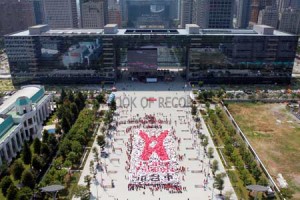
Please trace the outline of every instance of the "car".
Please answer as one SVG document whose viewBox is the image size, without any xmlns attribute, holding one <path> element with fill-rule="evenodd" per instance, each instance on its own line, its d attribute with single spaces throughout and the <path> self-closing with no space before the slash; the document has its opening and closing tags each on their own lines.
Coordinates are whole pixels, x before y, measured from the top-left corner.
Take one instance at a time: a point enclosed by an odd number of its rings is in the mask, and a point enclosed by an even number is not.
<svg viewBox="0 0 300 200">
<path fill-rule="evenodd" d="M 249 95 L 253 94 L 253 91 L 249 90 L 244 90 L 244 94 L 245 93 Z"/>
</svg>

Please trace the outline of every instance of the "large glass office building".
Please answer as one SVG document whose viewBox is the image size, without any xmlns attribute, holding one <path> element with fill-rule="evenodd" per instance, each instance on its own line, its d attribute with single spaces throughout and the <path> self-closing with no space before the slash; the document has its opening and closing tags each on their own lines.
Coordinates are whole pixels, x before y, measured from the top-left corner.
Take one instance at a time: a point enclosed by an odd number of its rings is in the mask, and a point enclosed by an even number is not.
<svg viewBox="0 0 300 200">
<path fill-rule="evenodd" d="M 31 27 L 27 30 L 5 36 L 5 43 L 14 84 L 35 83 L 99 83 L 103 81 L 116 81 L 125 77 L 130 79 L 143 81 L 148 78 L 157 78 L 157 80 L 171 80 L 179 74 L 188 81 L 203 81 L 207 83 L 286 83 L 290 82 L 298 39 L 296 36 L 278 31 L 263 25 L 256 25 L 253 30 L 223 29 L 201 29 L 196 25 L 187 25 L 185 29 L 118 29 L 116 25 L 109 24 L 103 29 L 70 29 L 50 30 L 47 25 L 42 25 Z"/>
</svg>

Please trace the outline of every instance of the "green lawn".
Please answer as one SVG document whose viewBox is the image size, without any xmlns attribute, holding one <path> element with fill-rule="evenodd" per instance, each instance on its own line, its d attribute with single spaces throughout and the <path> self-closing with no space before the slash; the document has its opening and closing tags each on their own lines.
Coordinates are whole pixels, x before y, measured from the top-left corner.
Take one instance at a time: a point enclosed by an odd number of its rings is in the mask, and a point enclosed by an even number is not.
<svg viewBox="0 0 300 200">
<path fill-rule="evenodd" d="M 15 89 L 12 83 L 11 79 L 0 79 L 0 92 L 13 90 Z"/>
</svg>

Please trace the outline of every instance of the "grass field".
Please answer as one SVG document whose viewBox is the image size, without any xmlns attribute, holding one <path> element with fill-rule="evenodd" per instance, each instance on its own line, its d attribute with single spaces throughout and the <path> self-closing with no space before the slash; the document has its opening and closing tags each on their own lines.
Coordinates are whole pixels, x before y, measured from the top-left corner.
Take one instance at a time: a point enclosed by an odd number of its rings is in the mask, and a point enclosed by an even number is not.
<svg viewBox="0 0 300 200">
<path fill-rule="evenodd" d="M 14 90 L 14 87 L 12 83 L 11 79 L 0 79 L 0 92 Z"/>
<path fill-rule="evenodd" d="M 276 179 L 278 173 L 281 173 L 288 182 L 290 186 L 294 189 L 296 193 L 294 196 L 295 199 L 300 199 L 300 124 L 300 120 L 294 117 L 290 112 L 286 110 L 286 104 L 273 104 L 251 103 L 230 103 L 228 107 L 231 113 L 253 146 L 273 177 Z"/>
</svg>

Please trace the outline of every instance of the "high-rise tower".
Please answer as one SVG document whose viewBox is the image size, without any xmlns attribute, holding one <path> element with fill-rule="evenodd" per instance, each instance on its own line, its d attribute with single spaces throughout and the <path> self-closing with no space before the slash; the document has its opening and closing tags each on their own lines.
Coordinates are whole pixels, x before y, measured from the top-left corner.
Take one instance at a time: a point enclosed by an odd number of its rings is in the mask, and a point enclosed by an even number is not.
<svg viewBox="0 0 300 200">
<path fill-rule="evenodd" d="M 250 25 L 249 24 L 251 13 L 251 0 L 241 0 L 238 2 L 237 13 L 237 27 L 240 28 L 246 28 Z"/>
<path fill-rule="evenodd" d="M 10 33 L 29 28 L 27 27 L 35 24 L 35 17 L 34 13 L 33 2 L 32 1 L 22 0 L 1 0 L 0 3 L 0 36 Z"/>
<path fill-rule="evenodd" d="M 81 24 L 82 28 L 103 28 L 108 22 L 108 4 L 107 0 L 82 0 L 80 1 L 81 19 Z"/>
<path fill-rule="evenodd" d="M 78 27 L 78 18 L 77 13 L 76 0 L 44 0 L 45 21 L 51 28 L 74 28 Z"/>
<path fill-rule="evenodd" d="M 192 22 L 200 26 L 200 28 L 232 28 L 233 22 L 234 0 L 195 0 L 190 2 L 190 0 L 183 0 L 182 6 L 181 11 L 182 9 L 181 18 L 181 24 L 183 25 L 187 23 L 192 23 L 189 20 L 189 12 L 192 13 Z"/>
</svg>

